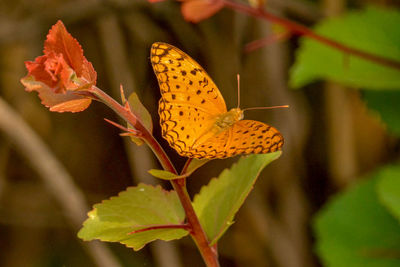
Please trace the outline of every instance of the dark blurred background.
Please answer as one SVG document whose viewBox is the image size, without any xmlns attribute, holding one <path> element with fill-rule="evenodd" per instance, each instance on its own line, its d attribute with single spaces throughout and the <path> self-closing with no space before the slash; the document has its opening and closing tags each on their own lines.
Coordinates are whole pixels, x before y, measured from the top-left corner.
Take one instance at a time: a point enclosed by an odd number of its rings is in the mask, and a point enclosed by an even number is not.
<svg viewBox="0 0 400 267">
<path fill-rule="evenodd" d="M 394 143 L 378 120 L 369 114 L 357 91 L 328 82 L 319 82 L 299 90 L 291 90 L 287 85 L 289 71 L 294 59 L 298 37 L 272 44 L 252 52 L 244 53 L 244 46 L 252 41 L 272 34 L 271 24 L 227 9 L 198 24 L 187 23 L 182 17 L 179 3 L 172 1 L 151 4 L 144 0 L 94 0 L 54 1 L 0 0 L 0 97 L 12 107 L 47 145 L 51 156 L 60 161 L 71 177 L 70 194 L 63 198 L 57 192 L 66 186 L 43 176 L 30 162 L 30 158 L 42 157 L 21 146 L 17 148 L 6 134 L 0 133 L 0 265 L 9 267 L 24 266 L 204 266 L 190 237 L 168 243 L 157 241 L 136 252 L 119 244 L 82 242 L 76 235 L 85 214 L 92 205 L 117 194 L 126 188 L 141 182 L 158 184 L 170 189 L 170 185 L 154 179 L 147 173 L 147 169 L 160 167 L 152 154 L 146 147 L 138 147 L 127 138 L 118 136 L 120 131 L 103 120 L 104 117 L 118 122 L 117 116 L 106 106 L 94 102 L 86 112 L 75 114 L 59 114 L 50 112 L 41 104 L 35 93 L 26 93 L 19 80 L 27 74 L 23 62 L 42 55 L 43 43 L 49 29 L 58 19 L 62 20 L 69 31 L 80 43 L 88 60 L 92 62 L 98 74 L 98 87 L 119 100 L 119 84 L 123 85 L 128 95 L 135 91 L 152 114 L 155 126 L 155 135 L 179 168 L 185 162 L 161 138 L 158 123 L 157 104 L 160 97 L 158 86 L 149 61 L 149 50 L 152 42 L 161 41 L 175 45 L 196 59 L 208 72 L 218 86 L 229 108 L 237 105 L 237 72 L 241 75 L 241 107 L 281 105 L 288 104 L 291 108 L 266 111 L 251 111 L 246 114 L 247 118 L 263 121 L 278 128 L 285 138 L 283 156 L 263 171 L 253 191 L 236 217 L 236 221 L 219 243 L 221 266 L 320 266 L 313 252 L 313 237 L 310 225 L 313 215 L 331 196 L 377 166 L 390 159 Z M 389 0 L 324 0 L 318 1 L 296 0 L 268 0 L 268 6 L 273 12 L 310 26 L 323 17 L 339 14 L 350 7 L 359 8 L 367 4 L 391 5 Z M 198 171 L 187 182 L 192 197 L 210 179 L 238 159 L 213 160 Z M 22 129 L 10 129 L 16 133 Z M 74 210 L 81 215 L 74 216 Z"/>
</svg>

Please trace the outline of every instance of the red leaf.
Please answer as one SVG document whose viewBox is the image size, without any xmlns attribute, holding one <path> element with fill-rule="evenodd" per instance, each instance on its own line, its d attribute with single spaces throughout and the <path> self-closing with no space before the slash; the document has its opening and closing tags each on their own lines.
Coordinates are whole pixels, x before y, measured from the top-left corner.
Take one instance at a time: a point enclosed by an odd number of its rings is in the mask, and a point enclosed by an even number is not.
<svg viewBox="0 0 400 267">
<path fill-rule="evenodd" d="M 28 71 L 28 75 L 21 80 L 27 91 L 37 91 L 44 105 L 50 108 L 51 111 L 64 112 L 77 112 L 85 109 L 91 104 L 91 98 L 80 94 L 75 94 L 75 92 L 82 91 L 88 91 L 96 84 L 97 75 L 91 63 L 84 57 L 82 49 L 77 40 L 70 35 L 61 21 L 58 21 L 50 30 L 44 45 L 44 55 L 36 58 L 34 62 L 30 61 L 24 62 Z"/>
<path fill-rule="evenodd" d="M 65 60 L 70 67 L 75 71 L 77 76 L 84 78 L 87 82 L 91 82 L 95 84 L 97 75 L 91 63 L 87 61 L 83 54 L 83 50 L 77 40 L 69 33 L 67 31 L 63 23 L 59 20 L 51 29 L 44 44 L 44 51 L 45 55 L 50 53 L 61 54 L 63 55 Z"/>
<path fill-rule="evenodd" d="M 40 102 L 51 110 L 49 111 L 60 112 L 79 112 L 85 110 L 89 106 L 91 102 L 90 98 L 80 96 L 75 94 L 71 91 L 67 91 L 65 94 L 56 93 L 49 87 L 45 84 L 41 82 L 35 81 L 34 76 L 27 76 L 21 79 L 22 84 L 25 86 L 28 92 L 37 91 L 40 99 L 43 100 Z"/>
</svg>

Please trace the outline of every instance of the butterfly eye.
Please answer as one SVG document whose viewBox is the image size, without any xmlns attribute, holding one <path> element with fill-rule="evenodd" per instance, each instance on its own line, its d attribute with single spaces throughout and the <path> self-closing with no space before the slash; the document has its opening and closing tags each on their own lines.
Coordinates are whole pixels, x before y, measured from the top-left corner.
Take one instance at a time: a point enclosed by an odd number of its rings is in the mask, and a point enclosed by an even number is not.
<svg viewBox="0 0 400 267">
<path fill-rule="evenodd" d="M 244 118 L 244 114 L 243 111 L 240 111 L 238 120 L 242 120 Z"/>
</svg>

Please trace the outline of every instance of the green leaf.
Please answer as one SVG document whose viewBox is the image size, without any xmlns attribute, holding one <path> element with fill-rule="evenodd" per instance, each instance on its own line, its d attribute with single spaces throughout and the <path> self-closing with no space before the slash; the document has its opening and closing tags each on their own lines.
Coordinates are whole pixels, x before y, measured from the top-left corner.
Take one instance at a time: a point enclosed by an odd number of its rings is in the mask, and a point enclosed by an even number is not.
<svg viewBox="0 0 400 267">
<path fill-rule="evenodd" d="M 399 220 L 400 220 L 400 166 L 399 165 L 395 166 L 388 166 L 383 169 L 377 174 L 379 181 L 377 188 L 377 192 L 380 200 L 383 205 L 387 208 L 389 212 Z"/>
<path fill-rule="evenodd" d="M 152 117 L 148 111 L 142 103 L 136 93 L 132 93 L 128 98 L 128 102 L 131 109 L 133 113 L 134 114 L 138 117 L 145 127 L 151 134 L 153 130 L 153 128 Z"/>
<path fill-rule="evenodd" d="M 143 184 L 140 184 L 136 187 L 131 187 L 117 196 L 98 204 L 94 205 L 94 209 L 88 214 L 89 218 L 84 222 L 83 227 L 78 233 L 78 237 L 86 241 L 95 239 L 99 239 L 103 241 L 119 242 L 138 251 L 146 244 L 157 239 L 168 241 L 181 238 L 189 233 L 185 230 L 181 229 L 163 229 L 151 230 L 133 234 L 129 234 L 133 231 L 157 225 L 175 225 L 183 223 L 185 216 L 184 211 L 179 201 L 177 194 L 173 191 L 165 191 L 159 186 L 155 187 Z"/>
<path fill-rule="evenodd" d="M 290 81 L 291 86 L 297 88 L 305 85 L 318 79 L 325 79 L 340 82 L 346 85 L 371 89 L 400 89 L 400 70 L 380 65 L 343 52 L 306 37 L 303 37 L 300 42 L 300 47 L 297 52 L 296 61 L 291 70 Z M 325 20 L 317 25 L 314 30 L 323 36 L 327 37 L 354 48 L 390 59 L 400 61 L 400 12 L 396 10 L 382 9 L 374 8 L 370 8 L 360 11 L 349 12 L 342 16 Z"/>
<path fill-rule="evenodd" d="M 314 229 L 317 241 L 316 246 L 317 252 L 322 259 L 324 266 L 337 267 L 381 267 L 400 266 L 400 224 L 387 211 L 384 206 L 379 203 L 376 191 L 377 176 L 360 183 L 346 192 L 338 195 L 331 200 L 317 215 L 314 224 Z"/>
<path fill-rule="evenodd" d="M 154 169 L 150 169 L 148 172 L 153 176 L 157 178 L 159 178 L 165 180 L 170 180 L 177 179 L 178 175 L 175 174 L 171 172 L 164 170 Z"/>
<path fill-rule="evenodd" d="M 192 158 L 194 159 L 189 159 L 190 161 L 189 165 L 186 170 L 186 173 L 182 175 L 177 175 L 171 172 L 165 170 L 153 169 L 152 169 L 148 171 L 152 176 L 165 180 L 171 180 L 178 179 L 186 177 L 188 177 L 196 170 L 202 166 L 210 160 L 206 159 L 201 159 L 203 160 L 196 159 Z"/>
<path fill-rule="evenodd" d="M 264 167 L 279 157 L 282 152 L 275 152 L 273 153 L 256 155 L 252 155 L 245 157 L 241 157 L 239 161 L 232 166 L 231 169 L 226 169 L 220 174 L 218 178 L 213 178 L 210 183 L 202 188 L 199 194 L 195 196 L 193 206 L 206 233 L 211 244 L 215 244 L 217 241 L 233 222 L 234 216 L 239 209 L 250 192 L 259 174 Z"/>
<path fill-rule="evenodd" d="M 193 159 L 188 159 L 191 160 L 188 167 L 187 166 L 186 175 L 190 175 L 196 170 L 211 160 L 207 159 L 201 159 L 191 158 Z"/>
<path fill-rule="evenodd" d="M 395 135 L 400 136 L 400 110 L 399 106 L 400 100 L 400 91 L 387 90 L 379 91 L 364 90 L 363 97 L 367 104 L 368 108 L 369 108 L 377 112 L 380 118 L 387 126 L 389 131 Z"/>
</svg>

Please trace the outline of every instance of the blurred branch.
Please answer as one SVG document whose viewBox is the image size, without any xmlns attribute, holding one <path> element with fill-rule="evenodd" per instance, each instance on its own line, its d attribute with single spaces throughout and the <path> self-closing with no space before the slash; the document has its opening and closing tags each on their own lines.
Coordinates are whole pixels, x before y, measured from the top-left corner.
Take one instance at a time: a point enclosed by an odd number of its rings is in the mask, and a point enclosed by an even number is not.
<svg viewBox="0 0 400 267">
<path fill-rule="evenodd" d="M 66 217 L 75 230 L 80 228 L 82 223 L 86 218 L 86 214 L 89 209 L 81 191 L 74 183 L 72 178 L 58 160 L 54 156 L 43 142 L 24 121 L 4 100 L 0 98 L 0 128 L 5 134 L 16 146 L 21 153 L 38 173 L 47 187 L 64 209 Z M 106 267 L 116 267 L 120 266 L 117 260 L 105 245 L 99 242 L 91 242 L 82 244 L 87 248 L 97 266 Z"/>
<path fill-rule="evenodd" d="M 0 140 L 0 200 L 2 195 L 5 190 L 6 185 L 7 185 L 5 177 L 6 168 L 8 160 L 10 145 L 9 147 L 9 142 L 3 139 L 4 140 Z"/>
<path fill-rule="evenodd" d="M 353 117 L 353 102 L 357 97 L 356 93 L 344 87 L 333 82 L 329 81 L 325 83 L 324 94 L 325 109 L 327 121 L 326 123 L 327 127 L 326 131 L 328 148 L 328 165 L 330 177 L 336 187 L 343 187 L 348 184 L 355 176 L 357 172 L 357 161 Z M 335 16 L 342 13 L 346 4 L 346 0 L 322 0 L 323 11 L 326 16 Z"/>
<path fill-rule="evenodd" d="M 275 171 L 271 178 L 269 185 L 273 191 L 278 205 L 275 221 L 271 219 L 271 235 L 269 245 L 271 251 L 276 261 L 280 262 L 280 266 L 293 267 L 312 266 L 312 260 L 308 254 L 309 244 L 307 239 L 306 222 L 308 204 L 300 183 L 299 179 L 302 175 L 302 170 L 301 166 L 304 166 L 302 154 L 307 136 L 308 124 L 304 106 L 301 103 L 301 95 L 294 96 L 293 92 L 287 89 L 287 71 L 289 64 L 289 55 L 288 46 L 283 42 L 275 42 L 264 48 L 264 52 L 259 56 L 266 63 L 265 67 L 268 73 L 264 82 L 268 87 L 269 91 L 274 97 L 275 102 L 289 104 L 291 108 L 284 112 L 280 113 L 276 124 L 286 138 L 285 154 L 275 166 Z M 272 34 L 271 25 L 264 21 L 260 21 L 259 26 L 263 36 L 267 36 Z M 261 209 L 268 211 L 267 207 Z M 277 10 L 282 15 L 283 11 Z M 267 216 L 269 212 L 265 212 Z"/>
<path fill-rule="evenodd" d="M 244 50 L 247 54 L 248 53 L 266 46 L 289 39 L 290 37 L 290 32 L 287 31 L 279 33 L 271 34 L 265 37 L 251 42 L 245 45 Z"/>
<path fill-rule="evenodd" d="M 274 218 L 269 209 L 259 197 L 258 191 L 255 191 L 248 200 L 245 210 L 251 223 L 251 228 L 255 233 L 255 234 L 270 251 L 274 261 L 279 267 L 298 267 L 305 266 L 302 260 L 300 260 L 302 256 L 296 248 L 296 246 L 291 238 L 290 233 L 288 233 L 287 229 Z"/>
<path fill-rule="evenodd" d="M 276 15 L 270 12 L 251 7 L 247 5 L 236 2 L 232 0 L 223 0 L 226 7 L 236 11 L 244 13 L 254 17 L 259 18 L 281 25 L 294 34 L 302 35 L 308 38 L 313 39 L 318 42 L 343 52 L 343 53 L 358 57 L 381 65 L 395 69 L 400 70 L 400 61 L 374 54 L 349 46 L 326 37 L 315 32 L 309 28 L 305 26 L 285 18 Z"/>
</svg>

